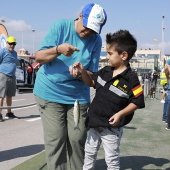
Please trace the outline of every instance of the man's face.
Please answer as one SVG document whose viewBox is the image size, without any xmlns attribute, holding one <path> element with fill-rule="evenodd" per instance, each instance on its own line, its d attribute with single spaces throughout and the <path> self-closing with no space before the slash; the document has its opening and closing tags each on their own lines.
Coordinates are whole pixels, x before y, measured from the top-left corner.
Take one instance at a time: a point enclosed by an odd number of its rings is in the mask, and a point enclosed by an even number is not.
<svg viewBox="0 0 170 170">
<path fill-rule="evenodd" d="M 15 42 L 11 43 L 7 42 L 6 44 L 6 48 L 10 51 L 12 52 L 14 50 L 16 43 Z"/>
<path fill-rule="evenodd" d="M 83 38 L 88 37 L 94 34 L 96 34 L 95 31 L 92 30 L 88 28 L 83 25 L 83 19 L 81 13 L 78 20 L 77 19 L 77 24 L 75 30 L 76 28 L 76 32 L 80 35 L 79 36 Z"/>
</svg>

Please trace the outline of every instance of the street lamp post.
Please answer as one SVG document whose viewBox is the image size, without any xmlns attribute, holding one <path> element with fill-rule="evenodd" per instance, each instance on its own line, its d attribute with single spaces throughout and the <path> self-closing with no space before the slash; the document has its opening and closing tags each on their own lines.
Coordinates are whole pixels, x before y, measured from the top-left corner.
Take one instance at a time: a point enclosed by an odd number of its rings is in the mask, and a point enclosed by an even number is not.
<svg viewBox="0 0 170 170">
<path fill-rule="evenodd" d="M 21 48 L 23 48 L 23 30 L 21 30 L 21 40 L 22 44 L 21 42 Z"/>
<path fill-rule="evenodd" d="M 164 59 L 164 31 L 165 29 L 164 24 L 164 20 L 165 16 L 163 14 L 162 17 L 162 54 L 161 61 L 165 60 Z"/>
<path fill-rule="evenodd" d="M 34 35 L 35 29 L 32 29 L 33 35 L 33 50 L 32 55 L 34 55 Z"/>
</svg>

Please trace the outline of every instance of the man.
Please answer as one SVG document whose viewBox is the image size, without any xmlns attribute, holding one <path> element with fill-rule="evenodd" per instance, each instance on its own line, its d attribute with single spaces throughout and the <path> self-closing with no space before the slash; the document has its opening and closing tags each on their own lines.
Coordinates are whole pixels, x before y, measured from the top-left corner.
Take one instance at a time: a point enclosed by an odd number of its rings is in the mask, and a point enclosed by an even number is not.
<svg viewBox="0 0 170 170">
<path fill-rule="evenodd" d="M 0 107 L 4 106 L 3 105 L 4 98 L 6 97 L 6 102 L 7 106 L 11 106 L 12 104 L 12 96 L 15 96 L 16 90 L 16 79 L 15 75 L 16 67 L 17 54 L 14 50 L 16 44 L 16 40 L 15 37 L 11 36 L 10 35 L 7 39 L 6 48 L 0 49 L 0 88 Z M 7 115 L 6 113 L 5 119 L 16 118 L 18 118 L 11 112 L 11 108 L 8 108 L 7 111 Z M 0 121 L 4 121 L 2 114 L 2 109 L 0 109 Z"/>
<path fill-rule="evenodd" d="M 70 76 L 69 67 L 77 61 L 82 62 L 89 74 L 98 70 L 98 66 L 102 44 L 100 34 L 102 27 L 105 23 L 107 18 L 106 13 L 101 6 L 93 3 L 90 3 L 84 7 L 78 18 L 76 20 L 68 19 L 60 19 L 54 23 L 42 42 L 38 52 L 36 54 L 36 60 L 42 65 L 37 73 L 34 91 L 35 96 L 40 112 L 44 133 L 46 157 L 48 169 L 57 170 L 67 170 L 67 151 L 71 170 L 79 170 L 83 168 L 84 152 L 84 146 L 87 134 L 87 131 L 84 124 L 86 116 L 86 112 L 90 102 L 90 89 L 77 77 Z M 74 103 L 77 99 L 79 101 L 80 113 L 78 128 L 74 128 L 75 124 L 74 123 L 73 111 Z"/>
<path fill-rule="evenodd" d="M 152 77 L 151 73 L 152 74 L 150 70 L 148 73 L 148 81 L 151 82 L 151 75 Z"/>
<path fill-rule="evenodd" d="M 152 84 L 156 89 L 157 83 L 158 75 L 156 71 L 155 69 L 152 75 Z"/>
</svg>

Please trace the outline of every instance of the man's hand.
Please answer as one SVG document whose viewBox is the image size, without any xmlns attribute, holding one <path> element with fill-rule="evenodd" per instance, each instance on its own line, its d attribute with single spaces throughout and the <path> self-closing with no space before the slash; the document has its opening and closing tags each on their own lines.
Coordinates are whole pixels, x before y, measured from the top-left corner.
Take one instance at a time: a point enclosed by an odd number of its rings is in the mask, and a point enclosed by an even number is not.
<svg viewBox="0 0 170 170">
<path fill-rule="evenodd" d="M 79 49 L 78 48 L 71 45 L 72 44 L 65 43 L 63 44 L 61 44 L 57 46 L 51 47 L 53 48 L 45 49 L 41 50 L 36 52 L 35 57 L 36 61 L 40 63 L 41 65 L 49 62 L 53 60 L 57 57 L 61 55 L 62 54 L 64 54 L 66 56 L 70 56 L 75 52 L 77 51 L 78 53 Z"/>
<path fill-rule="evenodd" d="M 66 56 L 71 56 L 76 50 L 78 53 L 79 49 L 77 47 L 73 46 L 72 45 L 67 43 L 63 43 L 63 44 L 58 45 L 57 51 L 59 52 L 57 53 L 64 54 Z"/>
</svg>

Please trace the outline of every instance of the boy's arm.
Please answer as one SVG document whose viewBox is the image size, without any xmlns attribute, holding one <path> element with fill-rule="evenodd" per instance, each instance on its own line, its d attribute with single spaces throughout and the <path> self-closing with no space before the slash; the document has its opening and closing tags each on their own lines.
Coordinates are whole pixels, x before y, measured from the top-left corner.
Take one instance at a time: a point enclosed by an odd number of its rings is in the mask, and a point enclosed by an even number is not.
<svg viewBox="0 0 170 170">
<path fill-rule="evenodd" d="M 92 72 L 85 70 L 84 66 L 79 62 L 77 62 L 72 66 L 70 66 L 69 70 L 71 75 L 74 77 L 79 77 L 87 86 L 92 87 L 96 84 L 95 83 L 91 76 L 92 74 Z"/>
<path fill-rule="evenodd" d="M 138 78 L 137 75 L 132 72 L 131 72 L 129 77 L 129 81 L 130 83 L 131 89 L 129 93 L 129 104 L 123 109 L 113 115 L 109 120 L 110 125 L 114 126 L 118 126 L 120 121 L 121 121 L 121 119 L 126 117 L 128 115 L 132 114 L 136 109 L 140 108 L 144 108 L 145 106 L 144 99 L 143 90 L 140 83 Z"/>
<path fill-rule="evenodd" d="M 87 86 L 92 87 L 96 84 L 95 83 L 93 79 L 92 78 L 84 68 L 81 73 L 81 78 L 82 80 Z"/>
<path fill-rule="evenodd" d="M 133 103 L 130 103 L 129 105 L 115 114 L 109 119 L 109 124 L 113 126 L 117 126 L 119 123 L 121 119 L 122 118 L 126 116 L 127 115 L 131 114 L 132 113 L 137 109 L 138 109 L 138 106 Z"/>
</svg>

